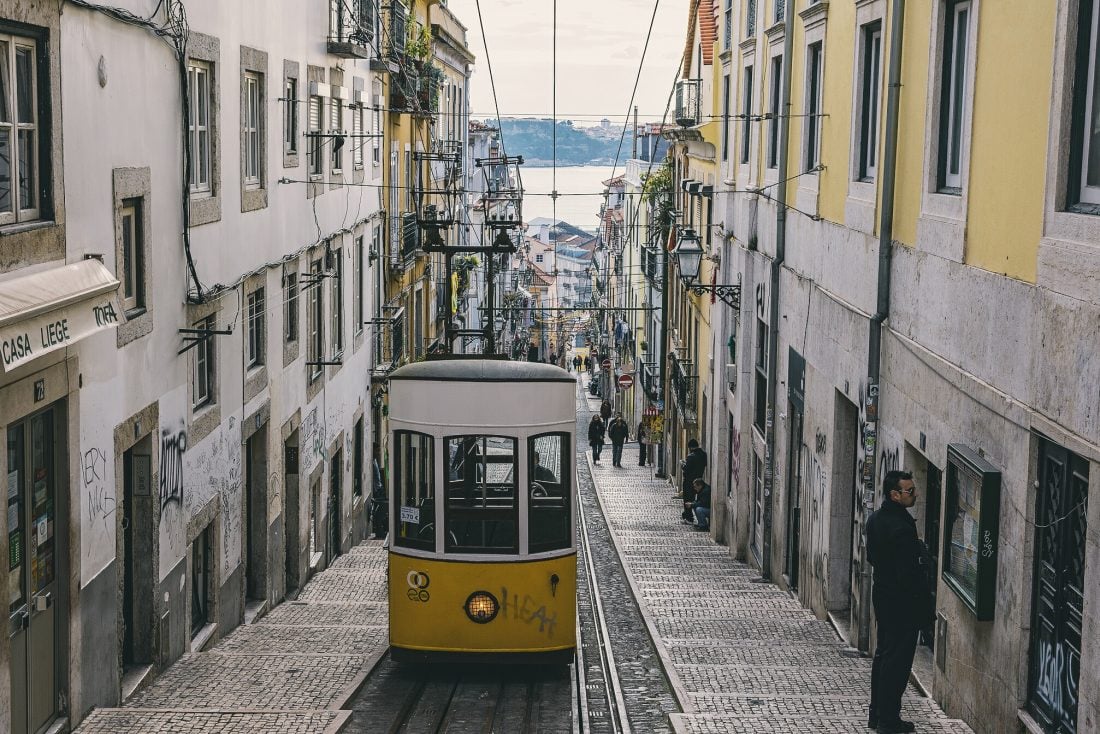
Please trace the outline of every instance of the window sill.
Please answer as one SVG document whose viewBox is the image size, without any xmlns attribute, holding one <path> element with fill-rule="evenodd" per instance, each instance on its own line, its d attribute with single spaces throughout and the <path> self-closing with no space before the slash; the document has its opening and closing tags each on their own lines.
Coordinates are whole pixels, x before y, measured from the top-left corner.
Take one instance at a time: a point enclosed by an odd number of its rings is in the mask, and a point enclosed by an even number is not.
<svg viewBox="0 0 1100 734">
<path fill-rule="evenodd" d="M 208 623 L 192 636 L 191 641 L 191 652 L 202 652 L 205 648 L 215 636 L 218 628 L 217 623 Z"/>
<path fill-rule="evenodd" d="M 1100 204 L 1078 203 L 1067 207 L 1065 211 L 1068 213 L 1093 216 L 1097 216 L 1100 215 Z"/>
<path fill-rule="evenodd" d="M 36 220 L 36 221 L 12 223 L 12 224 L 0 226 L 0 237 L 16 235 L 34 231 L 58 226 L 57 222 L 50 220 Z"/>
<path fill-rule="evenodd" d="M 147 313 L 147 308 L 144 306 L 139 306 L 123 310 L 127 321 L 133 320 L 139 318 Z"/>
<path fill-rule="evenodd" d="M 319 552 L 311 554 L 310 558 L 309 567 L 311 571 L 317 571 L 319 568 L 323 558 L 323 554 Z"/>
</svg>

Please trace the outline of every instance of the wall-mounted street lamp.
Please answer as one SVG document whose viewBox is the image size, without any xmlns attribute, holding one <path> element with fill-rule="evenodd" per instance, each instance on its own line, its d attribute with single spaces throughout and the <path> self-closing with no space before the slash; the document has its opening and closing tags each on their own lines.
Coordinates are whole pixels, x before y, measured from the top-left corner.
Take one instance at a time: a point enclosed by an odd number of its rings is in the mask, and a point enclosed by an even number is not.
<svg viewBox="0 0 1100 734">
<path fill-rule="evenodd" d="M 740 308 L 741 283 L 708 285 L 697 282 L 701 263 L 705 254 L 698 237 L 693 229 L 687 228 L 681 232 L 675 252 L 680 279 L 685 289 L 699 295 L 712 293 L 737 312 Z"/>
</svg>

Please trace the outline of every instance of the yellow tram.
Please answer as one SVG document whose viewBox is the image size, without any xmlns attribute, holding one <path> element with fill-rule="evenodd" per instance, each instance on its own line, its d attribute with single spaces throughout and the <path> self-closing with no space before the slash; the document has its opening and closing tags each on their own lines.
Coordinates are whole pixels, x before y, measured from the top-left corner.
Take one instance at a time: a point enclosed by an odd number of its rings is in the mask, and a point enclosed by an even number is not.
<svg viewBox="0 0 1100 734">
<path fill-rule="evenodd" d="M 572 660 L 576 644 L 575 449 L 575 381 L 567 372 L 549 364 L 456 358 L 407 365 L 390 374 L 390 515 L 388 579 L 391 656 L 398 661 L 477 660 L 566 663 Z"/>
</svg>

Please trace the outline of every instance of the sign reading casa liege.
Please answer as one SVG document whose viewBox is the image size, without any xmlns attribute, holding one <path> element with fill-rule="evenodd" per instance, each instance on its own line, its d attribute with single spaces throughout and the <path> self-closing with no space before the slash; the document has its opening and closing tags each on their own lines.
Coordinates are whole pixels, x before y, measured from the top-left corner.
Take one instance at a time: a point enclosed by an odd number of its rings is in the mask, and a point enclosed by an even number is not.
<svg viewBox="0 0 1100 734">
<path fill-rule="evenodd" d="M 118 325 L 118 316 L 110 295 L 87 301 L 19 323 L 0 330 L 0 358 L 6 371 L 34 358 L 63 347 L 101 329 Z"/>
</svg>

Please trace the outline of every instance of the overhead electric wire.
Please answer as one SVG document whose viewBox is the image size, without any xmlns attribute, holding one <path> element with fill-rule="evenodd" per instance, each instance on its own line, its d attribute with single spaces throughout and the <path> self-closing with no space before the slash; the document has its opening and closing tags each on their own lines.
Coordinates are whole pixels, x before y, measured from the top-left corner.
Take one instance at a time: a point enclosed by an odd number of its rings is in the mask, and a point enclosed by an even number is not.
<svg viewBox="0 0 1100 734">
<path fill-rule="evenodd" d="M 502 154 L 507 157 L 507 151 L 504 133 L 502 127 L 494 75 L 488 47 L 480 4 L 480 0 L 475 0 L 475 5 L 477 10 L 487 68 L 489 75 L 491 88 L 498 127 L 497 131 L 500 137 Z"/>
</svg>

